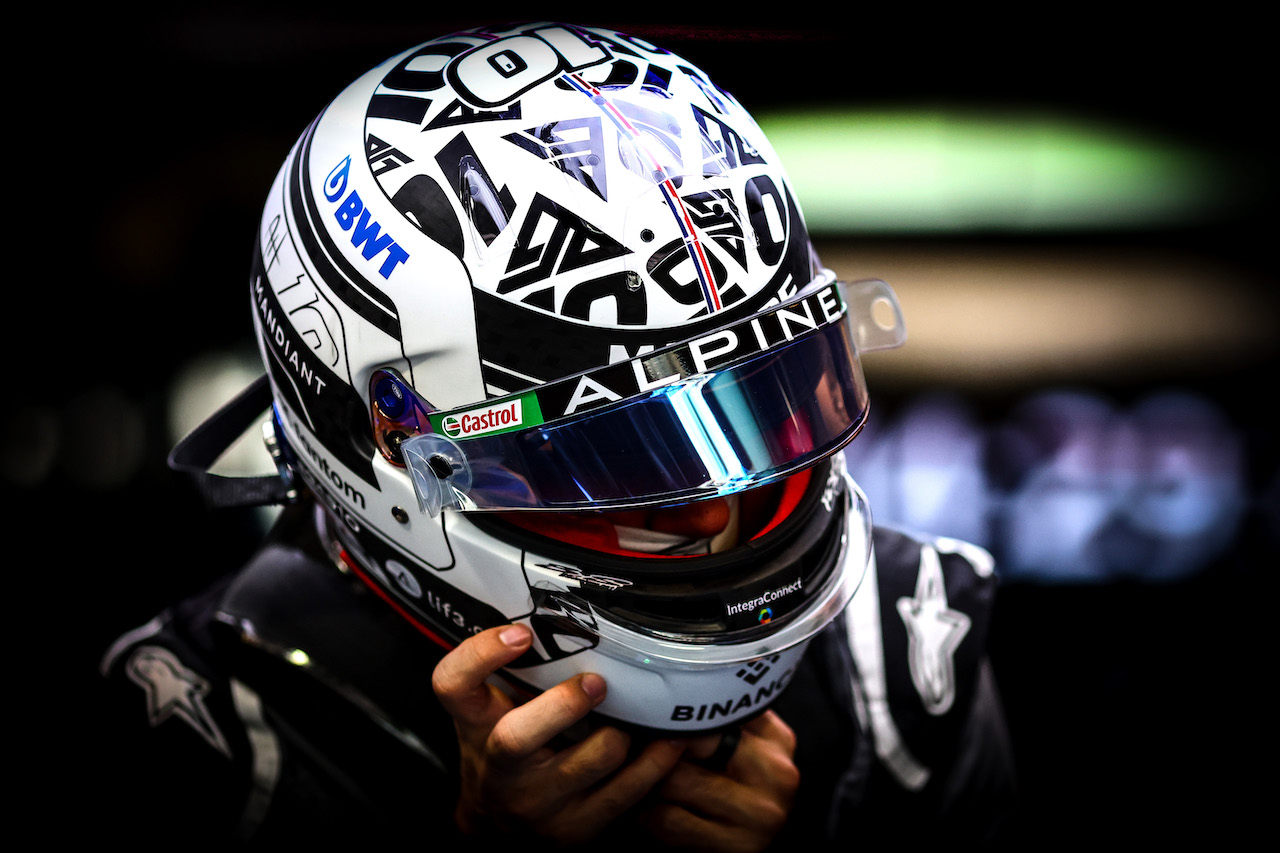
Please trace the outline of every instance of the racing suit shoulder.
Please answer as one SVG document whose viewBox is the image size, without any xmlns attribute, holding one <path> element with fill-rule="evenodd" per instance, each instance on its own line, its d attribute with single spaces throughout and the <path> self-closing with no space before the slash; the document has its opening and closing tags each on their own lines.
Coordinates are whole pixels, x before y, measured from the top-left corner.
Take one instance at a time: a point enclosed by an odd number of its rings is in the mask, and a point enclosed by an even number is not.
<svg viewBox="0 0 1280 853">
<path fill-rule="evenodd" d="M 1008 815 L 1014 791 L 1014 773 L 1006 726 L 985 649 L 996 592 L 994 565 L 989 553 L 970 543 L 876 527 L 873 534 L 874 558 L 848 609 L 812 645 L 805 664 L 817 673 L 797 676 L 804 696 L 791 697 L 784 707 L 797 729 L 802 778 L 821 780 L 810 799 L 823 801 L 825 812 L 810 817 L 825 824 L 823 843 L 900 844 L 908 831 L 916 842 L 926 837 L 953 843 L 990 840 Z"/>
<path fill-rule="evenodd" d="M 413 832 L 400 817 L 413 814 L 451 827 L 452 794 L 445 788 L 453 728 L 440 724 L 429 683 L 431 663 L 422 664 L 422 643 L 359 583 L 341 572 L 322 551 L 306 506 L 289 509 L 244 567 L 115 641 L 101 666 L 116 742 L 112 762 L 134 770 L 120 810 L 145 803 L 149 833 L 159 826 L 223 839 L 288 840 L 391 839 Z M 433 744 L 421 732 L 443 732 Z M 404 718 L 423 724 L 410 730 Z M 120 832 L 131 831 L 122 815 Z"/>
<path fill-rule="evenodd" d="M 123 834 L 155 825 L 217 836 L 234 836 L 239 814 L 251 791 L 252 745 L 237 709 L 231 676 L 216 654 L 209 630 L 212 615 L 226 587 L 224 581 L 160 614 L 117 639 L 100 662 L 101 693 L 96 720 L 103 818 Z"/>
<path fill-rule="evenodd" d="M 899 766 L 906 784 L 945 757 L 979 686 L 997 585 L 993 558 L 982 548 L 956 539 L 917 536 L 886 528 L 875 528 L 875 599 L 855 600 L 851 613 L 850 635 L 867 690 L 867 700 L 886 701 L 904 746 L 921 767 L 912 770 L 905 761 Z M 883 665 L 873 662 L 874 648 L 860 642 L 859 631 L 870 641 L 878 633 Z M 880 677 L 884 683 L 869 683 Z"/>
</svg>

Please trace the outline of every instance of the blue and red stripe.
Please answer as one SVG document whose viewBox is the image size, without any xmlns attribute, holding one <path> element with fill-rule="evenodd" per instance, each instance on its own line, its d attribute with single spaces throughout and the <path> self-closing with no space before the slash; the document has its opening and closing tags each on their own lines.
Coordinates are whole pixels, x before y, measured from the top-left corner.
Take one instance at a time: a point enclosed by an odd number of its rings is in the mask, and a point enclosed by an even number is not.
<svg viewBox="0 0 1280 853">
<path fill-rule="evenodd" d="M 677 222 L 683 236 L 685 245 L 697 273 L 704 300 L 710 311 L 715 312 L 723 307 L 705 250 L 686 207 L 680 198 L 674 183 L 658 161 L 650 156 L 650 162 L 665 200 Z M 641 134 L 605 95 L 596 87 L 586 81 L 579 74 L 565 74 L 564 78 L 573 87 L 589 97 L 604 111 L 620 132 L 632 139 L 638 139 Z M 637 151 L 646 151 L 642 145 L 636 145 Z"/>
</svg>

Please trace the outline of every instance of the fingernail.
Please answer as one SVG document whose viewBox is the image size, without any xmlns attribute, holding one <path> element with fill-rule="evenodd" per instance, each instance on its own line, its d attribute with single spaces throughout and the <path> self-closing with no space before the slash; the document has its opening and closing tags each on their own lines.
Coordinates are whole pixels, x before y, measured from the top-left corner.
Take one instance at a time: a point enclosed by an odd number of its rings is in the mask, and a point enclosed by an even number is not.
<svg viewBox="0 0 1280 853">
<path fill-rule="evenodd" d="M 606 689 L 606 685 L 602 677 L 592 673 L 584 674 L 581 680 L 581 686 L 584 692 L 593 701 L 597 701 L 605 695 Z"/>
<path fill-rule="evenodd" d="M 500 639 L 505 645 L 513 647 L 526 644 L 530 639 L 530 634 L 527 628 L 521 625 L 511 625 L 498 634 Z"/>
</svg>

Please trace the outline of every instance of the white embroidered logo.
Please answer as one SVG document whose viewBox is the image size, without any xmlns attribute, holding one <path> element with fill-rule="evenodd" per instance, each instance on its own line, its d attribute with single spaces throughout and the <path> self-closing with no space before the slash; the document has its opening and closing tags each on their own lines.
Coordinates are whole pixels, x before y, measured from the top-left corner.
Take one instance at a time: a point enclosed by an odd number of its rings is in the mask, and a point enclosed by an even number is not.
<svg viewBox="0 0 1280 853">
<path fill-rule="evenodd" d="M 184 720 L 208 743 L 226 756 L 231 757 L 230 748 L 206 707 L 203 700 L 210 690 L 208 681 L 186 666 L 168 649 L 156 646 L 140 646 L 131 655 L 126 666 L 127 676 L 147 693 L 149 722 L 154 728 L 174 714 Z"/>
<path fill-rule="evenodd" d="M 909 668 L 913 683 L 927 711 L 935 716 L 946 713 L 954 703 L 956 688 L 953 655 L 970 628 L 969 616 L 949 608 L 938 552 L 926 544 L 922 549 L 914 597 L 902 597 L 895 603 L 909 634 Z"/>
</svg>

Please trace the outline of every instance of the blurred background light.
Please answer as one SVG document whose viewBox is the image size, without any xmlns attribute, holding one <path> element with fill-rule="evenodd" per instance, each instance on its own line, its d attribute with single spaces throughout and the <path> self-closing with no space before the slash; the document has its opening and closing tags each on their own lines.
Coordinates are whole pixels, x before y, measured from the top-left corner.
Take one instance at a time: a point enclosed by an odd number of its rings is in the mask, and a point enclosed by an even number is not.
<svg viewBox="0 0 1280 853">
<path fill-rule="evenodd" d="M 868 110 L 824 106 L 804 110 L 767 112 L 756 117 L 788 169 L 813 233 L 946 233 L 978 230 L 1031 231 L 1170 226 L 1202 221 L 1235 201 L 1241 185 L 1231 166 L 1205 151 L 1131 127 L 1033 111 L 1001 112 L 914 109 Z"/>
<path fill-rule="evenodd" d="M 966 388 L 1020 388 L 1032 383 L 1189 379 L 1274 357 L 1280 335 L 1274 288 L 1267 277 L 1186 251 L 1136 246 L 1086 245 L 1021 247 L 983 244 L 898 245 L 851 241 L 815 241 L 822 261 L 845 279 L 882 278 L 894 287 L 902 306 L 908 333 L 907 345 L 900 349 L 865 356 L 870 381 L 936 382 Z"/>
</svg>

